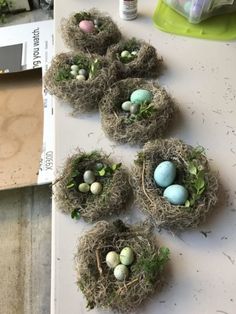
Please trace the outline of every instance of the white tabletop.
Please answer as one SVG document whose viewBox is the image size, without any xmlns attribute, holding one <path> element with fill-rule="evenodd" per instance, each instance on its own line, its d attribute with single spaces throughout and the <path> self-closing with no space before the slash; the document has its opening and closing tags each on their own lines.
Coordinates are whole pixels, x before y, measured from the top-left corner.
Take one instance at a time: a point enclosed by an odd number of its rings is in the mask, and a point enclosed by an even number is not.
<svg viewBox="0 0 236 314">
<path fill-rule="evenodd" d="M 133 21 L 122 21 L 118 15 L 118 1 L 104 0 L 55 0 L 55 40 L 56 52 L 67 51 L 61 38 L 59 25 L 62 17 L 66 17 L 73 12 L 95 7 L 111 14 L 125 36 L 142 38 L 151 43 L 163 57 L 166 67 L 159 81 L 171 94 L 179 105 L 180 115 L 168 135 L 180 138 L 192 145 L 200 144 L 205 147 L 214 168 L 219 170 L 223 188 L 220 197 L 220 203 L 208 221 L 197 230 L 185 232 L 178 238 L 164 231 L 158 235 L 160 244 L 169 247 L 171 251 L 171 260 L 169 264 L 168 282 L 161 292 L 157 294 L 141 309 L 136 313 L 183 314 L 208 314 L 219 313 L 236 314 L 236 308 L 236 153 L 236 42 L 218 42 L 180 37 L 161 32 L 153 26 L 151 19 L 157 0 L 139 1 L 139 17 Z M 73 262 L 73 257 L 78 237 L 91 226 L 81 221 L 75 222 L 69 217 L 56 210 L 56 204 L 54 204 L 53 215 L 52 258 L 52 314 L 80 314 L 87 313 L 85 300 L 75 284 L 76 279 Z M 131 165 L 138 148 L 125 145 L 116 145 L 105 137 L 101 128 L 99 114 L 76 117 L 70 115 L 71 109 L 67 104 L 55 100 L 55 162 L 57 171 L 68 156 L 78 146 L 87 151 L 101 148 L 121 159 L 127 166 Z M 134 209 L 123 218 L 127 221 L 132 222 L 143 216 Z M 206 238 L 200 231 L 209 231 Z M 102 313 L 95 309 L 89 313 Z"/>
</svg>

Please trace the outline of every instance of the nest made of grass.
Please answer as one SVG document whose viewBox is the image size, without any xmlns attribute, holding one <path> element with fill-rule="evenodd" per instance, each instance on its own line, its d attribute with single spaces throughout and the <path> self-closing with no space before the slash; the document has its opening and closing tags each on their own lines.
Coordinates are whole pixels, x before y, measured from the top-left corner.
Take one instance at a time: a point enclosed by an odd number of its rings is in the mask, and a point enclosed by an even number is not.
<svg viewBox="0 0 236 314">
<path fill-rule="evenodd" d="M 123 79 L 131 77 L 138 78 L 157 78 L 160 73 L 163 59 L 157 55 L 156 49 L 151 45 L 144 41 L 133 38 L 126 40 L 122 40 L 118 43 L 108 48 L 106 56 L 110 63 L 115 62 L 119 65 L 116 69 L 118 71 L 117 76 L 119 79 Z M 122 60 L 121 56 L 121 52 L 125 50 L 130 51 L 138 51 L 137 55 L 130 60 Z"/>
<path fill-rule="evenodd" d="M 111 139 L 120 143 L 138 144 L 142 144 L 152 139 L 155 139 L 161 137 L 168 126 L 173 116 L 174 116 L 175 108 L 174 104 L 171 98 L 167 93 L 164 88 L 162 88 L 156 83 L 149 82 L 142 79 L 134 78 L 122 80 L 112 85 L 101 100 L 99 105 L 102 127 L 104 131 Z M 121 107 L 122 103 L 130 99 L 130 95 L 137 89 L 146 89 L 152 92 L 153 98 L 151 105 L 153 109 L 151 115 L 145 118 L 136 120 L 131 122 L 124 113 Z"/>
<path fill-rule="evenodd" d="M 210 169 L 208 161 L 203 151 L 199 147 L 195 148 L 182 142 L 181 140 L 175 139 L 165 139 L 146 143 L 143 149 L 139 154 L 132 171 L 132 180 L 136 198 L 142 210 L 150 215 L 153 221 L 157 226 L 173 230 L 179 231 L 191 228 L 196 228 L 200 223 L 204 222 L 209 211 L 217 203 L 218 180 L 216 175 Z M 186 179 L 189 175 L 189 162 L 193 162 L 204 173 L 205 189 L 200 197 L 192 206 L 188 207 L 185 205 L 171 205 L 162 195 L 164 190 L 157 186 L 154 180 L 154 171 L 158 164 L 166 160 L 171 161 L 176 165 L 177 171 L 177 176 L 175 183 L 185 185 Z M 189 193 L 190 199 L 194 192 L 194 186 L 186 187 Z"/>
<path fill-rule="evenodd" d="M 119 214 L 121 211 L 126 209 L 132 195 L 132 190 L 129 181 L 129 176 L 127 170 L 122 165 L 110 176 L 96 177 L 103 187 L 102 193 L 98 195 L 94 195 L 90 192 L 86 193 L 79 192 L 78 185 L 83 182 L 83 173 L 87 170 L 93 170 L 97 162 L 111 167 L 114 163 L 110 157 L 104 153 L 99 151 L 95 151 L 88 153 L 79 151 L 68 158 L 60 175 L 55 182 L 55 198 L 58 203 L 60 210 L 75 217 L 81 216 L 86 222 L 93 222 L 103 218 L 107 218 L 114 214 Z"/>
<path fill-rule="evenodd" d="M 162 276 L 162 272 L 169 256 L 169 250 L 166 248 L 159 248 L 150 228 L 146 225 L 126 225 L 120 220 L 108 223 L 104 221 L 99 222 L 80 239 L 75 258 L 75 263 L 77 275 L 77 284 L 87 300 L 87 306 L 90 310 L 95 307 L 107 309 L 108 308 L 116 312 L 130 312 L 138 308 L 143 301 L 151 296 L 157 289 L 161 287 Z M 121 249 L 128 246 L 133 250 L 135 255 L 135 260 L 130 269 L 130 276 L 124 281 L 118 281 L 114 278 L 113 271 L 107 267 L 105 260 L 106 254 L 110 251 L 115 251 L 120 254 Z"/>
<path fill-rule="evenodd" d="M 63 19 L 61 24 L 62 36 L 65 42 L 68 47 L 74 50 L 79 50 L 85 52 L 96 53 L 102 55 L 106 53 L 108 47 L 113 44 L 118 42 L 121 38 L 121 34 L 117 26 L 113 21 L 110 16 L 95 9 L 92 9 L 86 12 L 79 12 L 72 15 L 67 19 Z M 85 20 L 93 20 L 97 18 L 101 25 L 99 28 L 99 32 L 85 33 L 80 29 L 79 25 L 80 21 Z"/>
<path fill-rule="evenodd" d="M 110 72 L 111 67 L 108 67 L 107 61 L 102 57 L 95 55 L 87 55 L 81 52 L 71 52 L 69 53 L 60 53 L 54 57 L 51 64 L 44 77 L 45 88 L 49 91 L 49 93 L 56 96 L 71 105 L 73 109 L 73 113 L 77 113 L 90 112 L 96 110 L 98 107 L 98 103 L 107 88 L 116 80 Z M 75 78 L 71 77 L 70 72 L 70 66 L 74 64 L 78 59 L 85 67 L 89 68 L 96 59 L 98 61 L 97 70 L 93 77 L 88 79 L 85 81 L 79 81 Z"/>
</svg>

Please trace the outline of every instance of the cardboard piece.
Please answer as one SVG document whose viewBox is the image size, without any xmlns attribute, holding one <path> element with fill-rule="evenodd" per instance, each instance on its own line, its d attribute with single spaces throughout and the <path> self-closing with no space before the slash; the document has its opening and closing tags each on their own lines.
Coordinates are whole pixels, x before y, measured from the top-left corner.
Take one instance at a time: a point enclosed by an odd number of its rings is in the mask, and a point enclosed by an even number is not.
<svg viewBox="0 0 236 314">
<path fill-rule="evenodd" d="M 16 187 L 32 185 L 36 184 L 39 169 L 43 139 L 43 109 L 42 86 L 42 73 L 40 68 L 39 70 L 26 71 L 19 73 L 12 73 L 0 75 L 0 109 L 1 113 L 0 120 L 0 190 Z"/>
</svg>

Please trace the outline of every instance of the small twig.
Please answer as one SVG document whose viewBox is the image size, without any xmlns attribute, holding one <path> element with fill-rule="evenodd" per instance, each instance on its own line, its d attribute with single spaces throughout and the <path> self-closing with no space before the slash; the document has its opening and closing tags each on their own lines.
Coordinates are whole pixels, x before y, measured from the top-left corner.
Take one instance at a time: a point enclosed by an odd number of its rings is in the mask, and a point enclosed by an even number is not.
<svg viewBox="0 0 236 314">
<path fill-rule="evenodd" d="M 220 310 L 215 311 L 218 313 L 229 314 L 227 312 Z"/>
<path fill-rule="evenodd" d="M 146 191 L 145 186 L 144 180 L 145 168 L 145 162 L 143 162 L 142 177 L 142 183 L 143 191 L 145 195 L 152 204 L 152 201 Z"/>
<path fill-rule="evenodd" d="M 119 118 L 115 111 L 113 111 L 113 113 L 117 119 Z"/>
<path fill-rule="evenodd" d="M 101 276 L 102 272 L 102 269 L 99 255 L 99 251 L 100 250 L 96 249 L 96 253 L 97 267 L 100 274 Z"/>
<path fill-rule="evenodd" d="M 137 277 L 136 279 L 135 279 L 132 281 L 126 284 L 122 287 L 121 286 L 117 292 L 119 295 L 124 289 L 128 289 L 126 288 L 139 280 Z"/>
</svg>

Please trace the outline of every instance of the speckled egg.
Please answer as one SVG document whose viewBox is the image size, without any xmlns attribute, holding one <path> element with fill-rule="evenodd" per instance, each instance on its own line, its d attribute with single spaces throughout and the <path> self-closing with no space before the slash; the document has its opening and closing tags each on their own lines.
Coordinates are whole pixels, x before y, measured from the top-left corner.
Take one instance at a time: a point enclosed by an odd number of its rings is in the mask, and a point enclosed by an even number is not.
<svg viewBox="0 0 236 314">
<path fill-rule="evenodd" d="M 119 254 L 118 254 L 114 251 L 109 251 L 111 252 L 107 253 L 106 258 L 106 262 L 109 268 L 115 268 L 119 263 L 120 265 L 120 259 Z"/>
<path fill-rule="evenodd" d="M 88 170 L 86 171 L 85 171 L 83 176 L 84 182 L 88 184 L 92 184 L 95 180 L 95 176 L 93 172 L 94 171 Z"/>
<path fill-rule="evenodd" d="M 154 179 L 157 185 L 161 187 L 166 187 L 170 185 L 174 182 L 176 175 L 176 167 L 174 163 L 170 161 L 163 161 L 157 166 L 154 172 Z"/>
<path fill-rule="evenodd" d="M 82 20 L 79 24 L 79 28 L 85 33 L 91 33 L 95 30 L 94 23 L 92 21 L 88 20 Z"/>
<path fill-rule="evenodd" d="M 102 187 L 101 183 L 97 182 L 95 182 L 91 184 L 90 189 L 91 193 L 95 195 L 99 195 L 102 191 Z"/>
<path fill-rule="evenodd" d="M 128 268 L 124 265 L 122 264 L 120 264 L 116 266 L 114 270 L 114 275 L 116 279 L 120 281 L 124 281 L 128 276 L 129 272 Z"/>
<path fill-rule="evenodd" d="M 187 189 L 183 186 L 181 185 L 175 184 L 167 187 L 164 191 L 163 195 L 171 204 L 176 205 L 182 205 L 187 201 L 188 197 L 188 193 Z"/>
<path fill-rule="evenodd" d="M 130 108 L 132 104 L 130 101 L 127 101 L 123 102 L 121 106 L 124 111 L 130 111 Z"/>
<path fill-rule="evenodd" d="M 131 94 L 130 99 L 131 102 L 136 104 L 140 104 L 145 103 L 143 102 L 150 103 L 152 101 L 152 97 L 153 97 L 151 92 L 147 90 L 143 89 L 137 89 Z"/>
<path fill-rule="evenodd" d="M 122 264 L 127 266 L 132 264 L 134 260 L 134 255 L 133 251 L 130 247 L 126 247 L 122 249 L 120 253 L 120 260 Z"/>
</svg>

